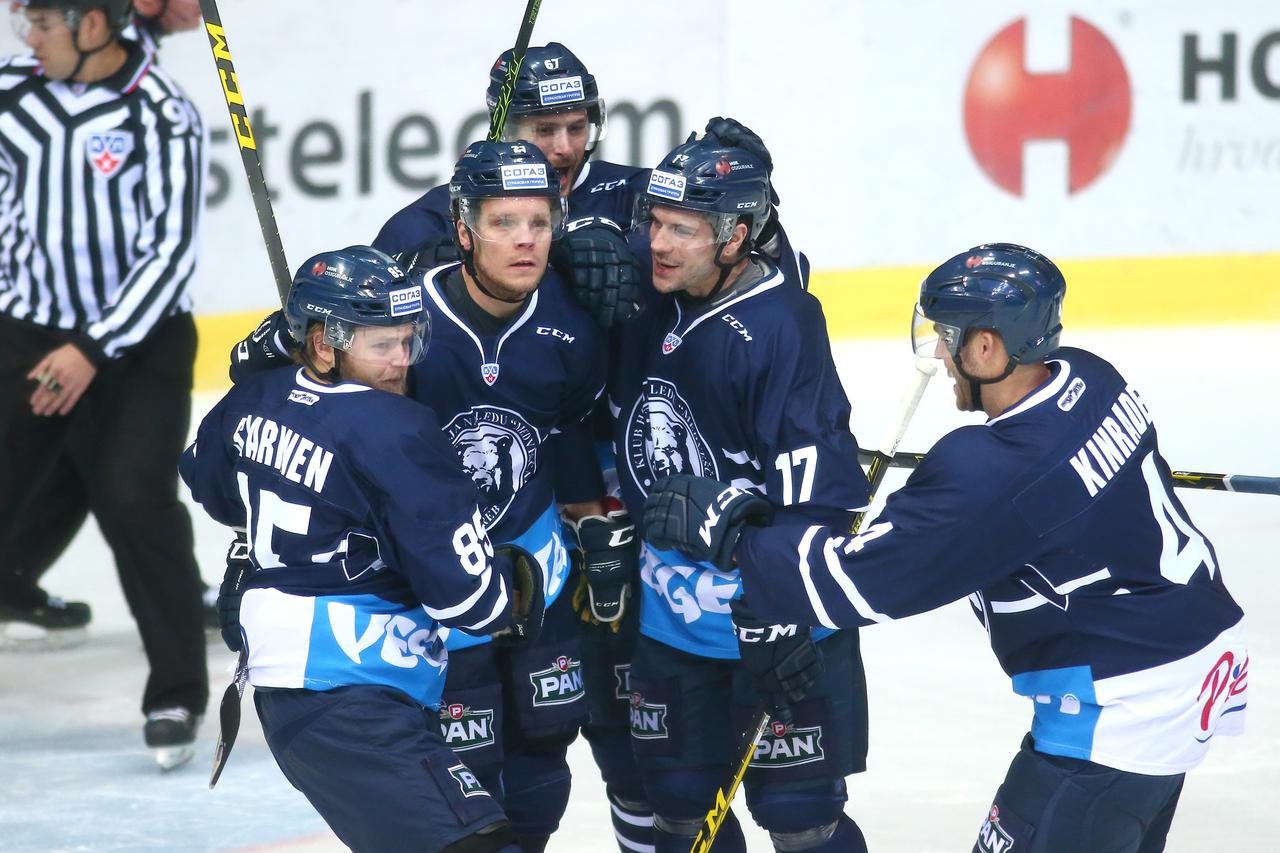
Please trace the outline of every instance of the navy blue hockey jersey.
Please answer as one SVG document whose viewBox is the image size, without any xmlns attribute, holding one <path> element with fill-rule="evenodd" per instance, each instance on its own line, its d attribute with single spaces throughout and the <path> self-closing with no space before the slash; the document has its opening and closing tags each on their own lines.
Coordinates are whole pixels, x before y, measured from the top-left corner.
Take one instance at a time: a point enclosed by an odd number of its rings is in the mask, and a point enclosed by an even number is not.
<svg viewBox="0 0 1280 853">
<path fill-rule="evenodd" d="M 453 263 L 423 273 L 425 311 L 431 316 L 432 338 L 427 358 L 410 370 L 408 394 L 433 409 L 465 472 L 478 488 L 481 518 L 494 541 L 519 543 L 542 562 L 547 579 L 547 603 L 551 604 L 562 588 L 570 566 L 555 507 L 552 469 L 543 458 L 547 439 L 563 426 L 575 424 L 589 415 L 604 386 L 604 359 L 601 333 L 586 313 L 568 296 L 564 283 L 550 270 L 517 315 L 495 336 L 479 335 L 449 306 L 442 280 L 461 265 Z M 450 636 L 450 648 L 476 643 L 475 638 Z"/>
<path fill-rule="evenodd" d="M 613 221 L 625 230 L 631 221 L 635 193 L 643 191 L 648 170 L 601 161 L 587 161 L 568 195 L 569 217 L 603 216 Z M 452 234 L 448 186 L 444 184 L 434 188 L 395 214 L 385 223 L 372 244 L 376 248 L 393 255 L 401 252 L 418 248 L 426 238 Z"/>
<path fill-rule="evenodd" d="M 247 528 L 254 571 L 248 580 L 239 616 L 248 652 L 249 680 L 256 686 L 326 690 L 350 684 L 382 684 L 399 688 L 426 707 L 437 707 L 447 666 L 440 625 L 487 634 L 509 624 L 509 569 L 493 552 L 472 487 L 431 410 L 409 399 L 353 383 L 330 385 L 313 382 L 299 369 L 264 371 L 237 384 L 202 421 L 195 441 L 180 460 L 180 471 L 194 498 L 219 523 Z"/>
<path fill-rule="evenodd" d="M 875 522 L 856 538 L 839 529 L 783 522 L 767 529 L 747 528 L 735 552 L 750 598 L 768 617 L 828 626 L 863 625 L 900 618 L 968 597 L 1017 693 L 1034 699 L 1036 749 L 1153 776 L 1182 772 L 1199 763 L 1214 733 L 1236 733 L 1243 725 L 1248 665 L 1242 612 L 1226 590 L 1213 546 L 1193 524 L 1173 491 L 1169 468 L 1160 455 L 1152 415 L 1137 392 L 1106 361 L 1080 349 L 1062 348 L 1049 361 L 1051 379 L 1016 405 L 983 425 L 962 427 L 941 439 Z"/>
<path fill-rule="evenodd" d="M 661 295 L 639 319 L 619 329 L 610 404 L 616 418 L 615 451 L 623 498 L 633 517 L 640 518 L 645 495 L 658 479 L 677 472 L 708 476 L 765 495 L 783 517 L 799 518 L 811 523 L 849 524 L 853 511 L 868 503 L 868 483 L 857 461 L 857 444 L 849 429 L 850 407 L 832 360 L 823 313 L 817 300 L 793 284 L 775 265 L 756 256 L 765 277 L 714 305 L 691 312 L 681 299 Z M 741 593 L 737 570 L 725 573 L 708 564 L 691 562 L 680 553 L 644 547 L 641 632 L 666 644 L 703 656 L 731 659 L 739 656 L 729 617 L 729 602 Z"/>
</svg>

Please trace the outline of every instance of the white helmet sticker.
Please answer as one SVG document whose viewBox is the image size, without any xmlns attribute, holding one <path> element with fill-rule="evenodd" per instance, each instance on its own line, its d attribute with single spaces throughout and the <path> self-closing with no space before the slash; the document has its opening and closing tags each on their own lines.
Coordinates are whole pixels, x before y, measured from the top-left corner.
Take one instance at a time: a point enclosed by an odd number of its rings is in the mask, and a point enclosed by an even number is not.
<svg viewBox="0 0 1280 853">
<path fill-rule="evenodd" d="M 674 201 L 683 201 L 685 196 L 686 178 L 681 175 L 654 169 L 651 173 L 647 190 L 649 194 Z"/>
<path fill-rule="evenodd" d="M 543 189 L 548 188 L 547 170 L 545 164 L 519 164 L 501 166 L 503 190 L 534 189 Z"/>
<path fill-rule="evenodd" d="M 389 292 L 391 316 L 396 317 L 419 312 L 422 310 L 422 290 L 420 284 L 410 287 Z"/>
<path fill-rule="evenodd" d="M 585 100 L 583 82 L 581 76 L 570 76 L 551 80 L 539 81 L 539 98 L 541 106 L 548 106 Z"/>
</svg>

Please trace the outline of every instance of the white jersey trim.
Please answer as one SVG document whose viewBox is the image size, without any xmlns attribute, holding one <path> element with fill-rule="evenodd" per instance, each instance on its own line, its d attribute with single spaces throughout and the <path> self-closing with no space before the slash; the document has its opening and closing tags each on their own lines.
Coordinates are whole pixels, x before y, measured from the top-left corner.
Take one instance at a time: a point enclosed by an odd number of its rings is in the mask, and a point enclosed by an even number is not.
<svg viewBox="0 0 1280 853">
<path fill-rule="evenodd" d="M 1045 364 L 1060 364 L 1060 369 L 1057 375 L 1039 390 L 1011 409 L 987 421 L 986 426 L 991 426 L 1001 421 L 1011 418 L 1036 406 L 1048 399 L 1057 395 L 1062 389 L 1071 374 L 1070 363 L 1061 359 L 1048 359 Z"/>
</svg>

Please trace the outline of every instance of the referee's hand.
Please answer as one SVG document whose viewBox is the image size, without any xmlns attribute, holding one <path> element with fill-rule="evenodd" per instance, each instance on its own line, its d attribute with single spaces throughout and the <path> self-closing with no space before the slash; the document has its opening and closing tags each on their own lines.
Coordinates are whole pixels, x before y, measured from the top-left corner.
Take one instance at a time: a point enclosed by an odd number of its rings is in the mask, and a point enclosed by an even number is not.
<svg viewBox="0 0 1280 853">
<path fill-rule="evenodd" d="M 29 401 L 33 412 L 36 416 L 66 415 L 73 409 L 96 375 L 97 369 L 74 344 L 66 343 L 44 356 L 27 375 L 27 379 L 38 383 Z"/>
</svg>

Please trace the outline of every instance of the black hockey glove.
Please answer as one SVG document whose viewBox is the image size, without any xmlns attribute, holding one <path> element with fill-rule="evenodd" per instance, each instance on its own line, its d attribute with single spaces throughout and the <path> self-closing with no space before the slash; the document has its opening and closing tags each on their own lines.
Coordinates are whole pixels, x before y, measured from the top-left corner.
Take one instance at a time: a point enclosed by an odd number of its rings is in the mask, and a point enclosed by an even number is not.
<svg viewBox="0 0 1280 853">
<path fill-rule="evenodd" d="M 770 178 L 774 167 L 771 155 L 760 136 L 733 118 L 723 117 L 714 117 L 707 122 L 705 133 L 724 146 L 741 148 L 759 159 L 765 164 L 767 173 Z M 777 205 L 781 202 L 771 183 L 771 205 Z"/>
<path fill-rule="evenodd" d="M 247 376 L 277 367 L 292 365 L 292 351 L 298 347 L 289 330 L 287 321 L 282 310 L 276 310 L 263 319 L 253 333 L 235 345 L 231 353 L 229 374 L 233 383 L 237 383 Z"/>
<path fill-rule="evenodd" d="M 733 551 L 744 523 L 767 524 L 772 516 L 772 505 L 758 496 L 709 478 L 680 474 L 664 478 L 656 483 L 645 502 L 643 525 L 643 538 L 656 548 L 679 550 L 696 560 L 709 562 L 726 572 L 733 567 Z"/>
<path fill-rule="evenodd" d="M 599 623 L 616 623 L 623 617 L 631 589 L 632 580 L 639 575 L 639 541 L 629 513 L 624 509 L 616 509 L 603 516 L 596 515 L 583 517 L 574 526 L 582 556 L 582 567 L 587 589 L 590 613 Z"/>
<path fill-rule="evenodd" d="M 249 559 L 249 548 L 246 531 L 242 528 L 235 528 L 235 536 L 229 546 L 226 557 L 226 569 L 219 590 L 217 602 L 219 629 L 224 642 L 231 651 L 236 652 L 241 650 L 243 642 L 239 620 L 243 586 L 245 580 L 252 570 L 252 565 Z"/>
<path fill-rule="evenodd" d="M 552 245 L 549 263 L 570 285 L 577 302 L 602 326 L 607 328 L 627 322 L 640 314 L 640 284 L 644 271 L 628 245 L 622 230 L 615 222 L 603 217 L 587 217 L 567 223 L 565 234 Z"/>
<path fill-rule="evenodd" d="M 506 648 L 523 648 L 533 644 L 540 632 L 545 612 L 544 577 L 541 565 L 529 552 L 519 546 L 508 543 L 495 546 L 495 559 L 505 557 L 510 563 L 512 580 L 510 597 L 512 604 L 512 625 L 489 635 L 494 644 Z"/>
<path fill-rule="evenodd" d="M 753 615 L 742 598 L 729 602 L 743 668 L 750 674 L 754 686 L 765 706 L 778 721 L 789 724 L 792 720 L 789 704 L 802 700 L 824 672 L 822 652 L 813 640 L 809 626 L 772 624 Z"/>
<path fill-rule="evenodd" d="M 408 275 L 415 270 L 427 270 L 447 263 L 456 262 L 461 260 L 457 247 L 450 234 L 429 236 L 418 248 L 397 253 L 394 257 Z"/>
</svg>

